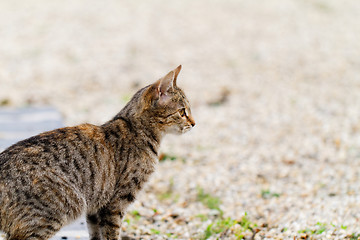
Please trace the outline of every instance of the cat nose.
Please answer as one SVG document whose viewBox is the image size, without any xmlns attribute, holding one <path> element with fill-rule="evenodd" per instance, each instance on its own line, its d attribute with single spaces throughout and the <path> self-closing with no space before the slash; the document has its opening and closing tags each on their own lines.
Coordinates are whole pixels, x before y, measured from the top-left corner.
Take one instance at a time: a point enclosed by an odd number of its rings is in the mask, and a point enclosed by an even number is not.
<svg viewBox="0 0 360 240">
<path fill-rule="evenodd" d="M 191 118 L 190 121 L 191 126 L 194 127 L 195 126 L 195 122 L 194 119 Z"/>
<path fill-rule="evenodd" d="M 193 128 L 195 125 L 195 121 L 192 116 L 188 116 L 187 118 L 189 123 L 190 123 Z"/>
</svg>

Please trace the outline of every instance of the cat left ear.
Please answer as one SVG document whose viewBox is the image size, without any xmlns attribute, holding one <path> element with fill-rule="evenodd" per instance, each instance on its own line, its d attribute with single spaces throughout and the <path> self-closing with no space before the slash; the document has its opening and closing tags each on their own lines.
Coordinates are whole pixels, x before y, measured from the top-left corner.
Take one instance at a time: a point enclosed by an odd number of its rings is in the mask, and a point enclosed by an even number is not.
<svg viewBox="0 0 360 240">
<path fill-rule="evenodd" d="M 166 94 L 168 91 L 173 89 L 174 85 L 173 86 L 175 75 L 176 74 L 172 71 L 166 75 L 166 76 L 161 79 L 160 80 L 158 87 L 158 91 L 160 96 L 162 95 L 166 95 Z"/>
<path fill-rule="evenodd" d="M 172 71 L 165 76 L 156 82 L 157 97 L 160 104 L 165 104 L 170 100 L 169 91 L 172 90 L 173 90 L 174 84 L 175 73 L 176 72 Z"/>
<path fill-rule="evenodd" d="M 176 86 L 177 77 L 182 67 L 182 65 L 180 65 L 175 69 L 173 71 L 175 75 L 174 76 L 173 85 Z"/>
<path fill-rule="evenodd" d="M 176 86 L 176 80 L 179 73 L 182 67 L 180 64 L 177 68 L 171 71 L 165 76 L 156 82 L 154 85 L 156 89 L 156 99 L 158 99 L 159 103 L 162 104 L 166 104 L 170 99 L 169 92 L 174 89 L 174 86 Z"/>
</svg>

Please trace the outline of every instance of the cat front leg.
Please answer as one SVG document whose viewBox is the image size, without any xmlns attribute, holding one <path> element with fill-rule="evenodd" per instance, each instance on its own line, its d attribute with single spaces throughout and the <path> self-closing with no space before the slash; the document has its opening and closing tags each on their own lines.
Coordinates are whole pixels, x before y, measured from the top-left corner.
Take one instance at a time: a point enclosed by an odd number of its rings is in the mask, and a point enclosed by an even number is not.
<svg viewBox="0 0 360 240">
<path fill-rule="evenodd" d="M 102 240 L 101 230 L 100 223 L 100 219 L 98 215 L 99 214 L 88 214 L 86 217 L 89 234 L 89 239 L 92 240 Z"/>
<path fill-rule="evenodd" d="M 117 240 L 121 239 L 121 229 L 122 219 L 124 215 L 124 213 L 122 210 L 118 210 L 118 208 L 113 208 L 111 207 L 115 207 L 110 205 L 100 210 L 98 214 L 98 215 L 100 219 L 98 226 L 99 225 L 101 229 L 101 235 L 103 240 Z"/>
</svg>

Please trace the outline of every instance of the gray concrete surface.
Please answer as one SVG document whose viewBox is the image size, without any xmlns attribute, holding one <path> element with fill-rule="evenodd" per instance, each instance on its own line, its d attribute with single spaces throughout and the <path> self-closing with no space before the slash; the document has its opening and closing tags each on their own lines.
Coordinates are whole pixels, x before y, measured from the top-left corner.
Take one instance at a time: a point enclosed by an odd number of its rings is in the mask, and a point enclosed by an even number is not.
<svg viewBox="0 0 360 240">
<path fill-rule="evenodd" d="M 46 108 L 26 108 L 16 109 L 0 108 L 0 151 L 21 140 L 45 131 L 52 130 L 58 128 L 63 127 L 63 122 L 61 114 L 53 108 L 48 107 Z M 85 218 L 83 217 L 62 229 L 52 238 L 53 240 L 64 239 L 88 239 L 88 236 Z"/>
</svg>

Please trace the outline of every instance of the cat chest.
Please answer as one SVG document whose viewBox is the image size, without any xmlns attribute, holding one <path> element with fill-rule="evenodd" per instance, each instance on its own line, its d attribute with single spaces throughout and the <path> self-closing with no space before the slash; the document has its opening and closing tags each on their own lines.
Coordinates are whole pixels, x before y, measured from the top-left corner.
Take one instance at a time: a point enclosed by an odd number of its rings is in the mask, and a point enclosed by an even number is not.
<svg viewBox="0 0 360 240">
<path fill-rule="evenodd" d="M 127 188 L 131 188 L 131 190 L 140 190 L 143 186 L 145 182 L 147 182 L 150 176 L 155 170 L 155 164 L 156 158 L 154 157 L 150 158 L 148 157 L 145 159 L 134 159 L 132 163 L 133 164 L 128 165 L 128 168 L 124 170 L 123 174 L 120 175 L 119 182 L 120 188 L 124 189 Z"/>
</svg>

